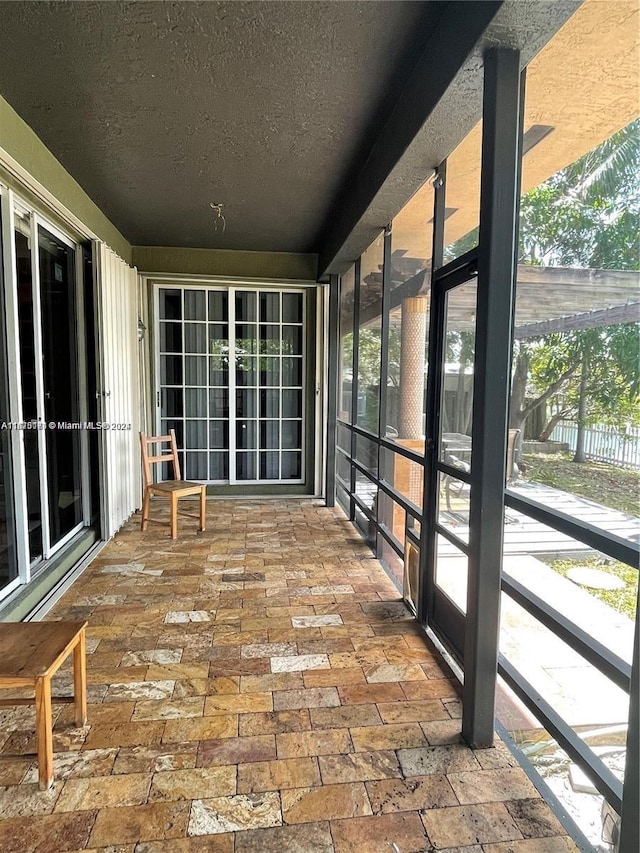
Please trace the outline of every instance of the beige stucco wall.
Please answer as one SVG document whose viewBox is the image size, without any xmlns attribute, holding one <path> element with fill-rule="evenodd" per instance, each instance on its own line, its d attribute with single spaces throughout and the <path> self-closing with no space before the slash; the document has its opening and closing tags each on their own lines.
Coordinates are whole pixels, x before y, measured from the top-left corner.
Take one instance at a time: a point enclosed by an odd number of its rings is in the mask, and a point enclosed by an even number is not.
<svg viewBox="0 0 640 853">
<path fill-rule="evenodd" d="M 260 252 L 207 249 L 196 249 L 176 247 L 156 247 L 134 246 L 132 255 L 134 264 L 141 272 L 191 275 L 241 277 L 264 279 L 280 279 L 306 281 L 315 281 L 317 272 L 317 255 L 274 252 Z"/>
</svg>

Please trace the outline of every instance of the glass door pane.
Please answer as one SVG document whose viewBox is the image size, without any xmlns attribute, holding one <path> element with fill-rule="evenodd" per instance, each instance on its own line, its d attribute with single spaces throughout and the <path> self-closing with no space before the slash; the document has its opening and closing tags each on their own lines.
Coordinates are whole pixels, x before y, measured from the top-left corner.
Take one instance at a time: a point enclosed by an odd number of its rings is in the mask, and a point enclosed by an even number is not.
<svg viewBox="0 0 640 853">
<path fill-rule="evenodd" d="M 17 275 L 19 340 L 21 365 L 21 382 L 23 417 L 24 422 L 37 427 L 39 420 L 37 402 L 36 379 L 36 365 L 39 361 L 36 357 L 34 287 L 32 279 L 32 242 L 30 221 L 17 218 L 15 236 L 16 268 Z M 42 499 L 40 480 L 40 452 L 39 445 L 44 441 L 39 431 L 35 428 L 24 430 L 25 475 L 26 479 L 28 524 L 29 556 L 30 564 L 38 561 L 43 555 Z"/>
<path fill-rule="evenodd" d="M 454 541 L 461 542 L 462 548 L 458 548 L 450 539 L 437 535 L 435 583 L 461 611 L 466 610 L 467 558 L 463 552 L 464 544 L 468 543 L 470 485 L 465 478 L 471 471 L 473 381 L 475 342 L 475 322 L 477 283 L 472 280 L 446 291 L 444 301 L 443 334 L 443 358 L 440 366 L 439 441 L 439 461 L 461 473 L 460 478 L 447 471 L 438 471 L 438 525 L 453 535 Z"/>
<path fill-rule="evenodd" d="M 52 547 L 82 522 L 80 434 L 78 429 L 59 429 L 58 423 L 80 423 L 78 384 L 75 251 L 41 226 L 38 233 L 40 290 L 42 329 L 42 360 L 45 422 L 56 424 L 56 428 L 46 429 L 47 475 L 50 539 Z"/>
<path fill-rule="evenodd" d="M 304 293 L 234 289 L 226 291 L 201 288 L 160 287 L 158 291 L 158 364 L 160 428 L 164 434 L 173 427 L 184 458 L 184 478 L 214 482 L 302 481 L 304 437 L 303 398 L 304 354 Z"/>
<path fill-rule="evenodd" d="M 9 429 L 0 429 L 0 591 L 18 577 L 18 564 L 16 550 L 16 534 L 13 497 L 13 470 L 11 452 L 11 443 L 20 437 L 13 435 Z M 6 316 L 4 309 L 0 314 L 0 422 L 10 422 L 7 353 L 7 341 Z M 5 306 L 4 293 L 2 288 L 3 280 L 0 276 L 0 305 Z"/>
</svg>

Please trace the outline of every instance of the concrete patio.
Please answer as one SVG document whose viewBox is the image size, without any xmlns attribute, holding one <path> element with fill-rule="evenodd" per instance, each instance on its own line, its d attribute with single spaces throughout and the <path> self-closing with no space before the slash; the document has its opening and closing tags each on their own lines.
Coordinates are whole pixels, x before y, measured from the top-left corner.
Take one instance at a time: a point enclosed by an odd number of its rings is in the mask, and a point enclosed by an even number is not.
<svg viewBox="0 0 640 853">
<path fill-rule="evenodd" d="M 342 513 L 309 500 L 209 502 L 209 531 L 197 534 L 195 521 L 181 520 L 179 540 L 172 544 L 166 528 L 154 524 L 142 535 L 137 516 L 111 541 L 46 618 L 88 619 L 89 724 L 74 729 L 71 706 L 54 707 L 55 785 L 49 792 L 39 793 L 33 758 L 0 762 L 0 849 L 5 853 L 99 850 L 112 853 L 184 853 L 188 851 L 302 853 L 457 850 L 467 853 L 566 853 L 576 848 L 504 745 L 475 752 L 460 742 L 460 709 L 455 682 L 400 600 L 393 584 Z M 30 753 L 34 748 L 32 709 L 19 707 L 0 714 L 0 749 L 5 753 Z M 59 680 L 71 690 L 70 672 L 66 669 Z"/>
</svg>

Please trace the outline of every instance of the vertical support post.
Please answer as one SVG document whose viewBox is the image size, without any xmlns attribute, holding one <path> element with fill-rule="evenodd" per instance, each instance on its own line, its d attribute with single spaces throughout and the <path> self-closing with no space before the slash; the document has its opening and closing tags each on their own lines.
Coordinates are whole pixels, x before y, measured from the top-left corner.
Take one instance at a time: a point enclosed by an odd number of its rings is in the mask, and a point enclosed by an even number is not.
<svg viewBox="0 0 640 853">
<path fill-rule="evenodd" d="M 353 354 L 352 379 L 351 424 L 355 424 L 357 420 L 358 396 L 358 372 L 359 350 L 359 314 L 361 263 L 361 258 L 357 258 L 354 267 L 354 292 L 353 315 Z M 351 464 L 350 469 L 350 521 L 355 520 L 355 501 L 353 497 L 356 487 L 356 468 Z M 356 455 L 356 435 L 352 429 L 350 444 L 350 459 L 354 459 Z"/>
<path fill-rule="evenodd" d="M 640 820 L 638 806 L 640 801 L 640 643 L 640 591 L 639 589 L 636 611 L 635 632 L 630 692 L 630 704 L 626 750 L 626 757 L 619 853 L 636 853 L 640 848 Z"/>
<path fill-rule="evenodd" d="M 438 367 L 441 361 L 442 343 L 438 320 L 440 313 L 437 290 L 434 286 L 435 273 L 443 264 L 446 183 L 446 160 L 438 168 L 434 180 L 434 214 L 431 283 L 430 293 L 431 297 L 428 348 L 428 374 L 426 404 L 426 418 L 420 552 L 418 578 L 418 596 L 417 617 L 422 624 L 428 624 L 434 584 L 435 536 L 437 490 L 435 474 L 435 449 L 437 441 L 437 422 L 440 376 Z"/>
<path fill-rule="evenodd" d="M 392 227 L 390 223 L 384 230 L 381 306 L 382 313 L 381 322 L 381 341 L 379 395 L 378 428 L 378 439 L 386 436 L 387 412 L 387 392 L 388 374 L 390 292 L 391 276 Z M 381 522 L 392 529 L 393 507 L 392 501 L 379 489 L 376 507 L 376 521 L 379 526 Z M 377 480 L 384 479 L 385 469 L 385 453 L 378 440 L 377 449 Z M 384 539 L 376 530 L 376 554 L 378 558 L 382 557 Z"/>
<path fill-rule="evenodd" d="M 327 400 L 327 433 L 325 488 L 325 503 L 327 507 L 334 507 L 336 499 L 336 455 L 338 388 L 339 384 L 338 375 L 339 321 L 339 276 L 331 274 L 329 286 L 328 325 Z"/>
<path fill-rule="evenodd" d="M 416 296 L 403 299 L 401 307 L 400 387 L 398 423 L 399 439 L 419 440 L 424 438 L 423 418 L 425 350 L 429 299 L 425 296 Z"/>
<path fill-rule="evenodd" d="M 521 91 L 519 50 L 493 49 L 486 54 L 485 63 L 476 340 L 472 440 L 469 566 L 464 652 L 463 737 L 473 747 L 487 747 L 493 744 L 501 585 L 506 445 L 509 400 L 517 226 Z"/>
</svg>

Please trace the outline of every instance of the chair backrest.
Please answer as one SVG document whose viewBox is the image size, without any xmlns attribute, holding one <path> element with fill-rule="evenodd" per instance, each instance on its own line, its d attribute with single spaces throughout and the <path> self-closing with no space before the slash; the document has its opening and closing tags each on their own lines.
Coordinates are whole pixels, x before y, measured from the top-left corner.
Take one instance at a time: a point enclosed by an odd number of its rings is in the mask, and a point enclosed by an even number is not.
<svg viewBox="0 0 640 853">
<path fill-rule="evenodd" d="M 159 436 L 148 436 L 144 433 L 140 431 L 140 438 L 145 488 L 154 482 L 152 474 L 151 465 L 157 463 L 170 462 L 173 466 L 173 480 L 181 480 L 180 466 L 178 456 L 177 446 L 174 429 L 171 429 L 169 435 Z M 163 450 L 161 446 L 159 453 L 155 455 L 149 455 L 149 445 L 162 445 L 169 444 L 169 449 Z"/>
<path fill-rule="evenodd" d="M 507 447 L 506 470 L 506 483 L 509 484 L 515 479 L 518 473 L 515 463 L 518 439 L 521 431 L 520 429 L 509 429 L 508 432 Z"/>
</svg>

